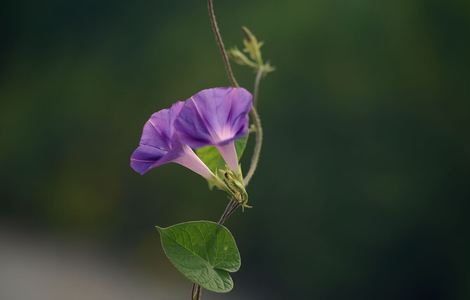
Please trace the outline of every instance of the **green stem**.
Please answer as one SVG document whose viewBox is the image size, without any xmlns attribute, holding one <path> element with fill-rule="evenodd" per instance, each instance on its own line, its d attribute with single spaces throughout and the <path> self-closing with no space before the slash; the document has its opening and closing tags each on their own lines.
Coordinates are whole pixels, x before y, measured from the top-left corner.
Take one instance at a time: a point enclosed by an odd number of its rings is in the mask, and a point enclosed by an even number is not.
<svg viewBox="0 0 470 300">
<path fill-rule="evenodd" d="M 217 21 L 214 9 L 213 0 L 208 0 L 208 10 L 211 27 L 215 37 L 216 42 L 221 53 L 228 78 L 232 86 L 236 87 L 240 86 L 235 78 L 224 44 Z"/>
<path fill-rule="evenodd" d="M 263 139 L 263 131 L 260 118 L 255 107 L 252 107 L 251 114 L 256 131 L 255 134 L 255 145 L 253 154 L 251 160 L 250 167 L 244 179 L 244 185 L 247 186 L 251 180 L 255 172 L 258 165 L 262 147 Z"/>
<path fill-rule="evenodd" d="M 192 300 L 201 300 L 202 298 L 202 289 L 199 285 L 193 284 L 192 293 Z"/>
<path fill-rule="evenodd" d="M 230 217 L 240 206 L 240 203 L 233 199 L 231 199 L 227 205 L 223 213 L 218 222 L 218 224 L 223 225 Z"/>
<path fill-rule="evenodd" d="M 254 90 L 254 106 L 252 107 L 251 114 L 256 131 L 255 132 L 255 145 L 253 154 L 251 160 L 250 167 L 244 179 L 244 185 L 247 186 L 252 178 L 257 168 L 261 152 L 262 145 L 263 141 L 263 130 L 260 117 L 257 112 L 256 107 L 258 101 L 259 93 L 259 87 L 263 74 L 264 74 L 262 68 L 259 68 L 255 79 Z"/>
<path fill-rule="evenodd" d="M 258 103 L 259 93 L 259 88 L 261 80 L 264 74 L 263 68 L 262 67 L 258 67 L 254 85 L 254 98 L 253 102 L 255 107 L 257 107 Z"/>
</svg>

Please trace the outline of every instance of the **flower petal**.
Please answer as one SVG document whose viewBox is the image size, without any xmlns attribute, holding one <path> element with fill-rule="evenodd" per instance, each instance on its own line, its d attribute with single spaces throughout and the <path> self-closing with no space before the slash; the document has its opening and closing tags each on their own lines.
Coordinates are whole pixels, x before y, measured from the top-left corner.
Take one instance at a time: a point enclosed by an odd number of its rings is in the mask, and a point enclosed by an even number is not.
<svg viewBox="0 0 470 300">
<path fill-rule="evenodd" d="M 137 172 L 142 175 L 152 169 L 161 165 L 169 162 L 179 156 L 177 153 L 181 151 L 169 151 L 163 150 L 159 148 L 147 145 L 141 144 L 133 153 L 131 157 L 131 167 Z"/>
<path fill-rule="evenodd" d="M 238 158 L 234 141 L 231 141 L 231 142 L 221 145 L 216 146 L 219 152 L 231 170 L 236 171 L 238 170 L 239 166 L 238 162 Z"/>
<path fill-rule="evenodd" d="M 202 161 L 194 152 L 189 146 L 183 144 L 182 149 L 183 154 L 179 156 L 175 159 L 173 161 L 187 168 L 196 173 L 209 180 L 213 179 L 215 176 L 209 168 Z"/>
<path fill-rule="evenodd" d="M 174 145 L 174 123 L 180 112 L 183 106 L 183 102 L 179 101 L 174 104 L 168 109 L 163 109 L 153 114 L 144 126 L 144 127 L 140 143 L 141 144 L 149 145 L 163 149 L 170 150 Z"/>
<path fill-rule="evenodd" d="M 154 113 L 144 126 L 142 136 L 138 147 L 131 156 L 131 167 L 141 175 L 156 167 L 169 162 L 173 160 L 182 154 L 181 144 L 175 139 L 174 132 L 174 123 L 180 112 L 184 102 L 177 102 L 168 109 L 164 109 Z"/>
<path fill-rule="evenodd" d="M 248 128 L 248 114 L 251 108 L 252 100 L 252 95 L 246 90 L 242 88 L 231 88 L 214 88 L 201 91 L 186 101 L 175 124 L 177 131 L 182 143 L 186 144 L 193 148 L 197 148 L 209 145 L 224 145 L 247 134 Z"/>
</svg>

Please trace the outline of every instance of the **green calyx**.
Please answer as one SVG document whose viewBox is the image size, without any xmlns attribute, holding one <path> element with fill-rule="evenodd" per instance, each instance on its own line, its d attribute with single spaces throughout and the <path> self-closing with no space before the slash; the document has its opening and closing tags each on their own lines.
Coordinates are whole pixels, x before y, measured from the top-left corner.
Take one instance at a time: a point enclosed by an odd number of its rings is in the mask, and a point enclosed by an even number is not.
<svg viewBox="0 0 470 300">
<path fill-rule="evenodd" d="M 227 193 L 230 198 L 238 202 L 241 206 L 243 211 L 246 208 L 251 208 L 253 207 L 248 205 L 248 194 L 245 188 L 241 167 L 237 172 L 231 171 L 226 165 L 226 169 L 218 169 L 216 173 L 218 173 L 210 180 L 208 180 L 210 187 L 215 187 Z"/>
<path fill-rule="evenodd" d="M 233 172 L 231 169 L 219 170 L 219 175 L 222 179 L 225 185 L 225 190 L 229 195 L 232 198 L 238 202 L 241 206 L 243 211 L 246 208 L 251 208 L 253 207 L 248 205 L 248 194 L 246 191 L 245 186 L 243 182 L 243 177 L 241 171 L 237 172 Z"/>
</svg>

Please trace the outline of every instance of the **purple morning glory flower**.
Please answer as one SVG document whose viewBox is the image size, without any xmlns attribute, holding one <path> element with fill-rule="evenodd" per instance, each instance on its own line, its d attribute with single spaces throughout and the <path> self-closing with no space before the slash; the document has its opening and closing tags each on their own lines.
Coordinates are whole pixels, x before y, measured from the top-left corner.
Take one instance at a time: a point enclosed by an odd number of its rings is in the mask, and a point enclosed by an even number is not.
<svg viewBox="0 0 470 300">
<path fill-rule="evenodd" d="M 234 141 L 248 133 L 248 125 L 249 121 L 248 114 L 252 105 L 252 94 L 243 88 L 237 88 L 229 87 L 227 88 L 213 88 L 200 91 L 189 99 L 185 101 L 178 118 L 175 120 L 175 127 L 181 142 L 188 145 L 192 148 L 197 148 L 209 145 L 213 145 L 217 148 L 229 167 L 234 171 L 239 172 L 238 159 L 235 147 Z"/>
<path fill-rule="evenodd" d="M 168 109 L 164 109 L 154 113 L 144 126 L 142 135 L 139 146 L 133 153 L 131 157 L 131 167 L 137 172 L 142 175 L 152 169 L 167 163 L 173 162 L 184 166 L 207 179 L 210 180 L 215 176 L 199 158 L 189 146 L 181 143 L 178 138 L 175 131 L 174 124 L 184 104 L 183 102 L 177 102 Z"/>
</svg>

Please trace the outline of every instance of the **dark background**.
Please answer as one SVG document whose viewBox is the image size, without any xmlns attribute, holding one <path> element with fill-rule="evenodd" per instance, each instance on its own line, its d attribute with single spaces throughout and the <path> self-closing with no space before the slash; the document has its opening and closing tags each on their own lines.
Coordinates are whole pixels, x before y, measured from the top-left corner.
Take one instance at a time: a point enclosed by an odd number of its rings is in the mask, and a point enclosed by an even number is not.
<svg viewBox="0 0 470 300">
<path fill-rule="evenodd" d="M 470 81 L 470 1 L 407 0 L 387 1 L 362 0 L 216 1 L 216 9 L 227 46 L 241 45 L 241 25 L 249 26 L 265 43 L 264 54 L 278 69 L 262 83 L 259 111 L 264 121 L 266 140 L 258 172 L 249 188 L 253 209 L 235 215 L 228 224 L 238 241 L 244 263 L 240 272 L 234 275 L 236 283 L 235 295 L 254 290 L 258 296 L 244 296 L 250 299 L 470 299 L 470 244 L 469 240 L 470 160 L 469 119 Z M 96 1 L 2 1 L 0 23 L 0 235 L 13 237 L 3 242 L 3 247 L 20 237 L 29 240 L 65 244 L 64 256 L 73 250 L 76 241 L 137 269 L 141 274 L 155 274 L 155 284 L 163 280 L 180 283 L 184 294 L 190 287 L 164 257 L 154 225 L 165 226 L 184 221 L 217 218 L 226 203 L 222 193 L 208 191 L 204 180 L 177 165 L 163 166 L 142 177 L 130 170 L 129 157 L 138 142 L 142 126 L 151 113 L 208 87 L 228 85 L 223 66 L 211 34 L 204 1 Z M 254 74 L 248 70 L 234 67 L 241 84 L 251 89 Z M 15 282 L 19 289 L 31 288 L 22 280 Z M 30 253 L 36 253 L 37 242 L 31 242 Z M 212 295 L 213 299 L 226 299 L 225 295 Z M 81 299 L 79 295 L 69 295 L 68 299 Z"/>
</svg>

